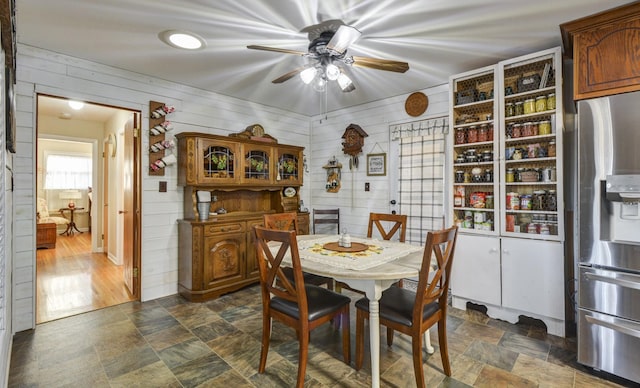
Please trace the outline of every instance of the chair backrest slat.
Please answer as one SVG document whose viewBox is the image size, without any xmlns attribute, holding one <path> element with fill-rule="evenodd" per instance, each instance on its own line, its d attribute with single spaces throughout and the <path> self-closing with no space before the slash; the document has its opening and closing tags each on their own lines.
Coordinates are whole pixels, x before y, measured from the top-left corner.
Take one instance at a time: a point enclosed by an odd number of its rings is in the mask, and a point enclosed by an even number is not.
<svg viewBox="0 0 640 388">
<path fill-rule="evenodd" d="M 258 226 L 254 226 L 254 240 L 259 268 L 263 302 L 268 301 L 271 295 L 295 302 L 298 304 L 301 316 L 308 316 L 308 311 L 305 287 L 300 287 L 296 288 L 295 284 L 304 284 L 303 276 L 295 231 L 281 231 Z M 290 255 L 292 264 L 294 279 L 293 284 L 285 275 L 281 266 L 284 259 L 288 252 Z M 280 244 L 276 253 L 271 249 Z"/>
<path fill-rule="evenodd" d="M 340 216 L 339 218 L 340 208 L 336 209 L 313 209 L 313 233 L 316 234 L 316 224 L 335 224 L 337 227 L 337 233 L 340 234 Z M 322 217 L 317 217 L 319 215 Z"/>
<path fill-rule="evenodd" d="M 374 225 L 384 240 L 390 240 L 399 231 L 398 241 L 405 242 L 407 225 L 407 216 L 405 215 L 392 214 L 374 213 L 370 213 L 368 226 L 367 237 L 370 238 L 373 236 L 373 227 Z M 388 230 L 384 229 L 387 223 L 391 223 Z"/>
<path fill-rule="evenodd" d="M 417 288 L 416 302 L 414 306 L 413 315 L 414 324 L 420 324 L 422 319 L 422 313 L 424 306 L 438 300 L 441 309 L 445 310 L 447 305 L 448 291 L 452 265 L 457 237 L 457 226 L 439 231 L 429 232 L 427 236 Z M 430 279 L 430 275 L 433 257 L 438 267 L 434 269 L 433 274 Z"/>
</svg>

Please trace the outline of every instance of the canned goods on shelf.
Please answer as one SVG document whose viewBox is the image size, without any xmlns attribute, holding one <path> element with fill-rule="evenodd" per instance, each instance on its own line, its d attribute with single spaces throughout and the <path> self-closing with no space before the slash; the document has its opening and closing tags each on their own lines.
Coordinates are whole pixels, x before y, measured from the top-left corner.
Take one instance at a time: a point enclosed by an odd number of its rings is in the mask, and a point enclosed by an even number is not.
<svg viewBox="0 0 640 388">
<path fill-rule="evenodd" d="M 509 210 L 519 210 L 520 208 L 520 202 L 519 193 L 515 192 L 509 192 L 507 194 L 506 209 Z"/>
<path fill-rule="evenodd" d="M 518 138 L 522 136 L 522 124 L 518 123 L 512 125 L 512 138 Z"/>
<path fill-rule="evenodd" d="M 456 128 L 455 131 L 455 144 L 465 144 L 466 142 L 466 132 L 465 128 Z"/>
<path fill-rule="evenodd" d="M 506 171 L 506 175 L 505 179 L 507 183 L 513 183 L 515 180 L 514 170 L 512 169 L 507 169 Z"/>
<path fill-rule="evenodd" d="M 467 142 L 469 143 L 473 143 L 478 142 L 478 130 L 477 126 L 471 126 L 467 131 Z"/>
<path fill-rule="evenodd" d="M 479 142 L 484 142 L 488 141 L 488 125 L 486 124 L 482 124 L 479 129 L 478 132 L 477 138 Z"/>
<path fill-rule="evenodd" d="M 520 198 L 520 209 L 523 210 L 531 210 L 532 208 L 532 199 L 531 195 L 525 194 L 523 194 Z"/>
<path fill-rule="evenodd" d="M 514 113 L 516 116 L 525 114 L 524 113 L 524 109 L 523 102 L 519 101 L 521 102 L 516 102 L 514 106 Z"/>
<path fill-rule="evenodd" d="M 515 113 L 514 108 L 514 104 L 512 103 L 507 103 L 505 106 L 505 116 L 508 117 L 514 116 Z"/>
<path fill-rule="evenodd" d="M 556 155 L 556 142 L 554 141 L 550 141 L 548 147 L 548 156 L 551 157 L 555 157 Z"/>
</svg>

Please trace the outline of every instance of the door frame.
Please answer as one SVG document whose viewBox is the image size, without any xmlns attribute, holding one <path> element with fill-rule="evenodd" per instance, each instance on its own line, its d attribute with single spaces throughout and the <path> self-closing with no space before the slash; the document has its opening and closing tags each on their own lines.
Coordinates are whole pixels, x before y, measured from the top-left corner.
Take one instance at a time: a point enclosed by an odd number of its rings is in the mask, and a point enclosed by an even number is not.
<svg viewBox="0 0 640 388">
<path fill-rule="evenodd" d="M 37 140 L 39 136 L 38 125 L 39 110 L 37 105 L 38 97 L 47 97 L 70 100 L 79 100 L 89 104 L 98 105 L 132 113 L 134 122 L 133 155 L 132 167 L 133 169 L 133 208 L 134 219 L 133 226 L 134 230 L 133 247 L 133 266 L 137 271 L 137 278 L 133 282 L 134 286 L 132 292 L 134 299 L 138 301 L 141 299 L 141 243 L 142 187 L 142 178 L 141 167 L 142 163 L 141 140 L 142 113 L 140 109 L 130 108 L 87 100 L 69 97 L 63 93 L 55 95 L 36 91 L 35 96 L 36 107 L 35 108 L 35 144 L 37 148 Z M 102 168 L 98 151 L 98 141 L 96 140 L 93 145 L 93 149 L 95 152 L 93 165 L 94 171 L 98 168 Z M 94 188 L 98 187 L 97 173 L 93 175 L 92 182 Z M 97 221 L 92 220 L 92 230 L 96 230 Z M 94 238 L 92 235 L 92 251 L 99 243 L 94 244 Z M 67 137 L 65 140 L 72 140 L 76 141 L 79 139 Z M 94 207 L 99 205 L 94 197 Z M 93 141 L 95 139 L 80 139 L 80 141 L 87 140 Z M 34 278 L 34 296 L 35 292 L 36 283 Z M 34 196 L 37 189 L 34 186 Z M 104 195 L 102 201 L 100 204 L 104 204 Z M 65 136 L 58 136 L 60 140 Z M 34 317 L 36 305 L 34 303 Z M 53 136 L 46 136 L 52 139 Z M 112 211 L 116 211 L 115 207 Z M 34 261 L 34 269 L 36 264 Z"/>
</svg>

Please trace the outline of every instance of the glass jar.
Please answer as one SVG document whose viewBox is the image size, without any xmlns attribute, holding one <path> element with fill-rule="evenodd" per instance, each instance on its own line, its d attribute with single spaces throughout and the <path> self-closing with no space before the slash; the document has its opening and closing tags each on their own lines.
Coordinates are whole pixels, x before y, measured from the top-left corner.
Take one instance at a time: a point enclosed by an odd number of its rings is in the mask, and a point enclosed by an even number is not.
<svg viewBox="0 0 640 388">
<path fill-rule="evenodd" d="M 505 106 L 505 116 L 508 117 L 514 116 L 515 112 L 514 111 L 514 104 L 512 103 L 507 103 Z"/>
<path fill-rule="evenodd" d="M 515 172 L 515 181 L 518 182 L 522 182 L 522 174 L 525 170 L 525 168 L 520 167 L 522 168 L 517 168 L 517 170 Z"/>
<path fill-rule="evenodd" d="M 488 126 L 487 141 L 493 141 L 494 137 L 494 128 L 493 123 L 489 123 Z"/>
<path fill-rule="evenodd" d="M 544 223 L 540 225 L 540 229 L 539 234 L 544 235 L 550 235 L 550 228 L 548 224 Z"/>
<path fill-rule="evenodd" d="M 532 196 L 527 194 L 523 194 L 520 198 L 520 209 L 523 210 L 531 210 L 532 208 Z"/>
<path fill-rule="evenodd" d="M 524 114 L 531 114 L 536 112 L 535 107 L 535 100 L 533 99 L 527 99 L 526 101 L 525 99 L 523 106 Z"/>
<path fill-rule="evenodd" d="M 533 122 L 527 122 L 522 124 L 521 135 L 524 137 L 528 137 L 533 136 L 532 131 Z"/>
<path fill-rule="evenodd" d="M 522 136 L 522 124 L 518 123 L 512 125 L 512 138 L 518 138 Z"/>
<path fill-rule="evenodd" d="M 493 171 L 490 169 L 485 169 L 484 176 L 484 181 L 487 182 L 493 182 Z"/>
<path fill-rule="evenodd" d="M 457 170 L 455 173 L 455 182 L 458 183 L 464 183 L 464 170 Z"/>
<path fill-rule="evenodd" d="M 551 134 L 551 122 L 548 120 L 544 120 L 538 123 L 538 134 L 541 135 L 547 135 Z"/>
<path fill-rule="evenodd" d="M 547 110 L 554 110 L 556 107 L 556 98 L 555 93 L 550 93 L 549 95 L 548 93 L 546 105 Z"/>
<path fill-rule="evenodd" d="M 515 177 L 514 170 L 511 168 L 510 168 L 506 170 L 506 174 L 505 181 L 508 183 L 512 183 L 515 181 Z"/>
<path fill-rule="evenodd" d="M 556 142 L 554 141 L 550 141 L 548 145 L 547 153 L 549 157 L 556 157 Z"/>
<path fill-rule="evenodd" d="M 524 109 L 523 102 L 521 101 L 517 102 L 516 102 L 514 106 L 514 115 L 518 116 L 519 115 L 523 115 L 524 113 Z"/>
<path fill-rule="evenodd" d="M 546 210 L 546 191 L 542 190 L 538 190 L 533 192 L 532 203 L 532 210 Z"/>
<path fill-rule="evenodd" d="M 456 128 L 455 131 L 455 144 L 465 144 L 466 142 L 466 133 L 465 128 Z"/>
<path fill-rule="evenodd" d="M 527 229 L 527 233 L 532 234 L 537 234 L 538 232 L 538 225 L 534 223 L 529 223 Z"/>
<path fill-rule="evenodd" d="M 547 108 L 547 97 L 545 96 L 538 96 L 535 101 L 535 111 L 538 112 L 544 112 Z"/>
<path fill-rule="evenodd" d="M 549 190 L 549 192 L 547 196 L 546 209 L 548 211 L 557 211 L 557 197 L 556 190 Z"/>
<path fill-rule="evenodd" d="M 467 142 L 469 143 L 473 143 L 478 142 L 478 130 L 477 126 L 471 126 L 467 131 Z"/>
<path fill-rule="evenodd" d="M 482 124 L 479 129 L 478 132 L 478 141 L 480 142 L 484 142 L 488 141 L 488 125 L 486 124 Z"/>
<path fill-rule="evenodd" d="M 493 209 L 494 207 L 494 195 L 487 194 L 485 198 L 485 208 L 489 209 Z"/>
</svg>

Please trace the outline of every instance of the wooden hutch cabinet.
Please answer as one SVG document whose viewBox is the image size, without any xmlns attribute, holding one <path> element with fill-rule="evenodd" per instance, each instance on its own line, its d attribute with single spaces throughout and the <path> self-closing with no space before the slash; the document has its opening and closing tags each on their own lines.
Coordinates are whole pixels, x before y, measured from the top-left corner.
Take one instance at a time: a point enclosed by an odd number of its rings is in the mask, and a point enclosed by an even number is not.
<svg viewBox="0 0 640 388">
<path fill-rule="evenodd" d="M 259 281 L 259 274 L 253 242 L 252 227 L 263 223 L 263 215 L 269 213 L 298 211 L 299 201 L 299 190 L 303 182 L 303 148 L 236 137 L 230 137 L 199 133 L 181 133 L 176 135 L 178 142 L 179 165 L 178 184 L 184 187 L 184 219 L 179 221 L 179 293 L 190 300 L 198 302 L 205 301 L 236 290 Z M 207 220 L 201 221 L 198 213 L 197 194 L 200 190 L 211 192 L 210 214 Z M 301 234 L 309 234 L 309 213 L 298 213 L 298 220 Z"/>
</svg>

